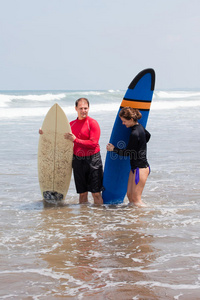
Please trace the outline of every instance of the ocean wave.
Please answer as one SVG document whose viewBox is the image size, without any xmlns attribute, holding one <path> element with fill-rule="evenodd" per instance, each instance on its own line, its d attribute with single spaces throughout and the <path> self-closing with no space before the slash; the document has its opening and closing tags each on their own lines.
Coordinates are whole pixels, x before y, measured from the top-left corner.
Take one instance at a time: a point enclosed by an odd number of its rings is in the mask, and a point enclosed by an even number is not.
<svg viewBox="0 0 200 300">
<path fill-rule="evenodd" d="M 3 119 L 16 119 L 24 117 L 44 117 L 47 113 L 49 109 L 50 108 L 44 107 L 33 107 L 29 108 L 2 108 L 0 111 L 0 118 Z M 68 115 L 75 113 L 74 106 L 73 107 L 69 107 L 68 111 Z"/>
<path fill-rule="evenodd" d="M 24 117 L 44 117 L 52 105 L 50 105 L 47 107 L 42 106 L 38 107 L 18 107 L 14 108 L 8 107 L 2 107 L 0 110 L 0 119 L 14 119 Z M 185 108 L 193 108 L 200 107 L 200 101 L 166 101 L 154 100 L 151 105 L 151 111 L 168 110 L 174 110 L 180 108 L 184 109 Z M 107 103 L 103 103 L 93 104 L 90 107 L 90 113 L 95 114 L 105 114 L 109 113 L 115 115 L 118 111 L 120 105 L 119 102 L 111 102 Z M 61 105 L 62 109 L 63 109 L 67 116 L 72 116 L 77 114 L 75 110 L 74 105 Z"/>
<path fill-rule="evenodd" d="M 78 92 L 73 91 L 75 92 L 70 92 L 71 95 L 79 95 L 80 97 L 85 96 L 97 96 L 105 94 L 105 92 L 103 91 L 76 91 Z"/>
<path fill-rule="evenodd" d="M 3 119 L 14 119 L 24 117 L 44 117 L 47 113 L 50 107 L 41 107 L 21 108 L 11 108 L 5 107 L 7 108 L 1 108 L 0 113 L 0 118 Z M 100 103 L 102 104 L 97 104 L 91 105 L 90 109 L 90 113 L 96 113 L 98 114 L 104 112 L 104 113 L 109 112 L 117 112 L 119 108 L 119 103 Z M 77 114 L 73 105 L 70 106 L 62 106 L 62 108 L 68 117 L 69 116 L 75 115 Z"/>
<path fill-rule="evenodd" d="M 155 91 L 154 94 L 155 97 L 159 99 L 176 99 L 191 98 L 198 97 L 200 100 L 200 91 Z"/>
<path fill-rule="evenodd" d="M 169 109 L 184 108 L 200 107 L 200 101 L 196 100 L 192 100 L 188 101 L 152 101 L 151 108 L 151 110 L 165 110 Z"/>
<path fill-rule="evenodd" d="M 83 96 L 91 95 L 91 96 L 95 95 L 94 96 L 104 95 L 108 93 L 118 93 L 122 91 L 118 90 L 114 90 L 110 89 L 108 90 L 95 90 L 97 91 L 93 90 L 94 91 L 90 90 L 92 91 L 68 91 L 68 94 L 75 95 L 80 95 L 80 97 Z"/>
<path fill-rule="evenodd" d="M 108 113 L 117 113 L 121 102 L 123 98 L 124 92 L 117 90 L 109 90 L 105 91 L 76 91 L 50 92 L 52 91 L 45 92 L 37 91 L 32 93 L 27 91 L 21 91 L 4 93 L 0 94 L 0 118 L 5 119 L 10 119 L 24 117 L 38 117 L 45 116 L 50 107 L 56 102 L 58 102 L 65 112 L 67 116 L 75 114 L 74 103 L 75 100 L 81 97 L 88 97 L 91 101 L 90 110 L 93 114 Z M 155 91 L 151 106 L 151 110 L 164 110 L 182 108 L 193 108 L 200 107 L 200 92 L 194 91 Z"/>
<path fill-rule="evenodd" d="M 58 93 L 54 92 L 48 92 L 46 93 L 38 92 L 38 94 L 34 92 L 33 93 L 29 92 L 24 92 L 23 90 L 20 94 L 20 91 L 12 94 L 12 93 L 8 94 L 4 93 L 5 94 L 0 94 L 0 107 L 6 107 L 10 105 L 13 102 L 22 104 L 24 100 L 24 104 L 26 101 L 31 102 L 45 102 L 49 101 L 49 102 L 65 100 L 69 100 L 74 101 L 79 98 L 82 97 L 88 97 L 92 96 L 96 97 L 100 96 L 104 96 L 104 98 L 107 96 L 112 95 L 112 97 L 115 93 L 118 95 L 120 91 L 118 90 L 108 90 L 106 91 L 67 91 Z"/>
<path fill-rule="evenodd" d="M 58 101 L 66 97 L 66 94 L 64 93 L 54 94 L 50 93 L 47 93 L 43 94 L 38 94 L 40 95 L 34 94 L 29 94 L 25 95 L 21 94 L 22 95 L 10 94 L 0 94 L 0 107 L 4 107 L 8 106 L 10 102 L 15 101 L 24 101 L 22 100 L 31 101 L 41 102 L 44 101 Z"/>
<path fill-rule="evenodd" d="M 13 100 L 11 100 L 9 95 L 0 94 L 0 107 L 4 107 L 8 106 L 8 103 L 12 101 Z"/>
<path fill-rule="evenodd" d="M 113 90 L 111 89 L 107 91 L 110 93 L 121 93 L 123 91 L 119 90 Z"/>
</svg>

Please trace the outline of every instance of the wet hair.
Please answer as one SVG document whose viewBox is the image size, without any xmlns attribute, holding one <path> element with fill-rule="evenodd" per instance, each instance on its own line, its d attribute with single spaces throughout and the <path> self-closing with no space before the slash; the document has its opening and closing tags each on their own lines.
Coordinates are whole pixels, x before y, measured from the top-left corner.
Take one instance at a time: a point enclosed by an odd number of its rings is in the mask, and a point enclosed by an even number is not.
<svg viewBox="0 0 200 300">
<path fill-rule="evenodd" d="M 124 107 L 124 109 L 123 107 L 119 113 L 119 116 L 125 118 L 123 119 L 129 120 L 133 119 L 136 122 L 143 117 L 142 116 L 142 115 L 139 110 L 134 108 L 128 107 Z"/>
<path fill-rule="evenodd" d="M 86 101 L 88 105 L 89 108 L 89 100 L 86 98 L 80 98 L 76 100 L 75 105 L 77 108 L 79 101 Z"/>
</svg>

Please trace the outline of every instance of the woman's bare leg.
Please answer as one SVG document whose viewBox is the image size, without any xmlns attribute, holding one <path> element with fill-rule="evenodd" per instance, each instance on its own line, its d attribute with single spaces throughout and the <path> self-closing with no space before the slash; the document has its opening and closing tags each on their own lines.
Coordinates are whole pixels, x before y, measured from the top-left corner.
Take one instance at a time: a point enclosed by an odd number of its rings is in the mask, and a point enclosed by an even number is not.
<svg viewBox="0 0 200 300">
<path fill-rule="evenodd" d="M 137 206 L 145 206 L 141 199 L 142 194 L 147 178 L 149 174 L 149 167 L 146 168 L 140 168 L 139 171 L 139 181 L 137 185 L 136 186 L 135 180 L 135 176 L 136 172 L 135 170 L 134 175 L 132 171 L 131 170 L 129 176 L 127 192 L 127 196 L 129 200 L 130 203 L 132 203 Z"/>
</svg>

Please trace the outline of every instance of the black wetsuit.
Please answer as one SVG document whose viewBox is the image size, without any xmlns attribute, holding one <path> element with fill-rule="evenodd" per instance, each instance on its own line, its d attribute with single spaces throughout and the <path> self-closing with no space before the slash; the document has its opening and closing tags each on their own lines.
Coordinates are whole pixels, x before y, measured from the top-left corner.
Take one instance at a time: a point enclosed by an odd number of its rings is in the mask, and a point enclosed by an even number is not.
<svg viewBox="0 0 200 300">
<path fill-rule="evenodd" d="M 129 140 L 128 144 L 126 148 L 127 149 L 120 149 L 115 147 L 113 151 L 118 154 L 122 156 L 130 156 L 130 161 L 132 171 L 133 170 L 137 168 L 144 168 L 149 167 L 149 166 L 146 155 L 147 150 L 147 146 L 146 145 L 149 140 L 151 135 L 150 134 L 141 124 L 137 124 L 132 127 L 132 131 Z"/>
</svg>

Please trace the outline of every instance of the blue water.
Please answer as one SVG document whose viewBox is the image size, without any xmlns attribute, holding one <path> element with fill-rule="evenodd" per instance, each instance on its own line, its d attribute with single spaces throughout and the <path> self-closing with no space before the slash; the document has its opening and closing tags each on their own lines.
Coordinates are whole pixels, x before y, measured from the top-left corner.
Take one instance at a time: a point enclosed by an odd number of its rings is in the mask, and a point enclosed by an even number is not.
<svg viewBox="0 0 200 300">
<path fill-rule="evenodd" d="M 148 158 L 152 172 L 148 179 L 142 198 L 148 207 L 141 209 L 129 207 L 126 197 L 123 206 L 115 207 L 96 207 L 91 204 L 80 207 L 72 178 L 66 202 L 63 206 L 46 207 L 42 200 L 38 183 L 37 164 L 38 131 L 49 108 L 56 102 L 62 107 L 70 121 L 77 117 L 73 103 L 80 97 L 87 97 L 90 101 L 90 115 L 99 122 L 101 129 L 100 143 L 103 162 L 106 155 L 106 147 L 117 112 L 125 91 L 0 91 L 0 130 L 1 134 L 0 161 L 0 200 L 1 210 L 0 275 L 1 285 L 0 298 L 5 299 L 48 299 L 64 297 L 68 299 L 198 299 L 200 290 L 200 273 L 199 236 L 200 224 L 199 213 L 200 187 L 199 189 L 200 167 L 199 151 L 200 147 L 199 131 L 200 91 L 155 91 L 147 126 L 152 138 L 148 144 Z"/>
</svg>

